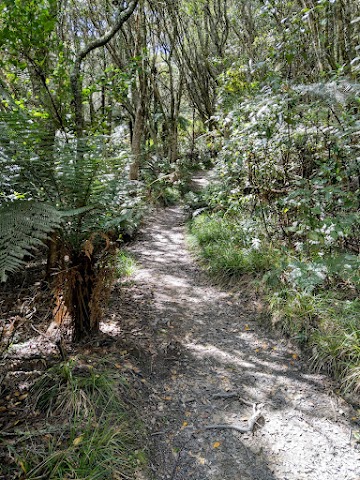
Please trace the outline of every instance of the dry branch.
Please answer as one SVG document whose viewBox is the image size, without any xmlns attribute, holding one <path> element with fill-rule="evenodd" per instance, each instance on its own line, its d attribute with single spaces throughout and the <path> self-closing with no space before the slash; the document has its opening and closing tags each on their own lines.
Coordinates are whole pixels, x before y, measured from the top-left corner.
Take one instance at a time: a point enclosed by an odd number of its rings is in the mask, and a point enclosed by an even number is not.
<svg viewBox="0 0 360 480">
<path fill-rule="evenodd" d="M 247 433 L 253 431 L 259 419 L 263 417 L 262 408 L 263 404 L 258 405 L 254 404 L 252 409 L 254 410 L 253 414 L 249 420 L 247 426 L 242 427 L 234 424 L 217 424 L 209 425 L 204 427 L 205 430 L 216 429 L 232 429 L 237 431 L 241 433 Z"/>
</svg>

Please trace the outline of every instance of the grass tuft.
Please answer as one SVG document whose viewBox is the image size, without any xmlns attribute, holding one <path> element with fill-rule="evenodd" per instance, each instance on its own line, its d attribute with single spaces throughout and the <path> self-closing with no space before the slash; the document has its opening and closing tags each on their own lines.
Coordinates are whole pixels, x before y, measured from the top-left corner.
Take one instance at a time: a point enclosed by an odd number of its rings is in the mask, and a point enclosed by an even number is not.
<svg viewBox="0 0 360 480">
<path fill-rule="evenodd" d="M 200 256 L 204 260 L 209 272 L 217 276 L 223 276 L 239 278 L 244 274 L 249 273 L 255 274 L 259 273 L 263 274 L 271 269 L 279 261 L 279 254 L 275 249 L 258 239 L 252 238 L 247 231 L 251 226 L 237 222 L 232 218 L 228 218 L 218 215 L 204 213 L 195 217 L 190 226 L 190 231 L 192 238 L 191 243 L 198 246 L 197 250 Z"/>
<path fill-rule="evenodd" d="M 136 268 L 136 263 L 133 257 L 127 252 L 123 250 L 120 250 L 117 255 L 116 268 L 116 274 L 119 279 L 130 276 L 135 272 Z"/>
<path fill-rule="evenodd" d="M 145 468 L 146 456 L 140 445 L 139 437 L 144 434 L 143 428 L 136 416 L 125 407 L 120 392 L 126 384 L 117 373 L 110 370 L 96 369 L 83 362 L 74 359 L 55 366 L 48 370 L 33 386 L 31 396 L 36 409 L 46 414 L 47 422 L 41 433 L 26 432 L 26 450 L 12 452 L 26 479 L 76 479 L 96 480 L 119 479 L 125 480 L 134 478 L 136 470 Z M 54 428 L 52 424 L 57 425 L 61 422 L 61 428 Z"/>
</svg>

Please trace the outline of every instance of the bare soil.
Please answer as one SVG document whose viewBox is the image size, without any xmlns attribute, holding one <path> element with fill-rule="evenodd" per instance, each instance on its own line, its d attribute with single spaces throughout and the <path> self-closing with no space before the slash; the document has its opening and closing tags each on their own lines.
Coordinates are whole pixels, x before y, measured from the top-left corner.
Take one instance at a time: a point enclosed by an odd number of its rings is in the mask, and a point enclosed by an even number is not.
<svg viewBox="0 0 360 480">
<path fill-rule="evenodd" d="M 144 418 L 150 429 L 149 444 L 152 473 L 150 477 L 157 480 L 336 480 L 360 480 L 360 452 L 356 437 L 359 428 L 359 412 L 337 395 L 335 384 L 323 374 L 312 373 L 297 348 L 288 341 L 267 328 L 261 302 L 245 278 L 236 288 L 222 288 L 212 282 L 189 252 L 185 240 L 184 215 L 178 206 L 156 212 L 128 249 L 138 261 L 138 268 L 131 280 L 115 289 L 109 315 L 119 326 L 124 345 L 137 359 L 140 376 L 149 393 L 144 406 Z M 242 433 L 229 428 L 205 429 L 210 425 L 230 425 L 246 428 L 255 411 L 262 413 L 252 431 Z"/>
</svg>

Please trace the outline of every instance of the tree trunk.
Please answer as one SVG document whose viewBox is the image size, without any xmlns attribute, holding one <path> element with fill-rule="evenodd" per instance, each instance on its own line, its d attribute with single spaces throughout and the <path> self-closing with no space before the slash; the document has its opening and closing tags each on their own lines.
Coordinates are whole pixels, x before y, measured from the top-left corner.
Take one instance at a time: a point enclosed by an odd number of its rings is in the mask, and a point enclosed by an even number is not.
<svg viewBox="0 0 360 480">
<path fill-rule="evenodd" d="M 45 280 L 48 284 L 52 284 L 52 277 L 58 266 L 59 252 L 59 242 L 58 233 L 54 231 L 47 242 L 48 249 L 47 254 L 46 273 Z"/>
<path fill-rule="evenodd" d="M 74 326 L 74 340 L 78 341 L 87 336 L 95 334 L 99 331 L 99 320 L 92 318 L 91 311 L 91 304 L 93 300 L 93 291 L 95 276 L 96 276 L 93 262 L 84 254 L 80 254 L 75 260 L 76 268 L 75 266 L 73 282 L 70 299 L 71 299 L 71 304 L 68 308 L 70 307 L 72 314 Z"/>
<path fill-rule="evenodd" d="M 74 330 L 74 340 L 78 341 L 86 336 L 96 333 L 99 329 L 99 315 L 92 314 L 92 310 L 97 311 L 98 301 L 96 294 L 98 290 L 94 289 L 97 284 L 97 274 L 96 261 L 82 251 L 81 253 L 73 254 L 72 263 L 73 267 L 67 270 L 62 287 L 65 292 L 64 297 L 64 303 L 72 317 Z M 82 94 L 82 62 L 92 51 L 106 45 L 116 34 L 131 15 L 138 4 L 138 0 L 131 0 L 125 3 L 120 2 L 119 12 L 113 26 L 100 37 L 95 39 L 82 47 L 76 54 L 74 64 L 70 76 L 73 99 L 73 105 L 75 120 L 74 130 L 76 135 L 77 145 L 75 164 L 75 178 L 79 178 L 83 175 L 82 166 L 82 160 L 84 156 L 84 134 L 85 124 Z M 84 201 L 81 196 L 78 200 L 77 208 L 83 206 Z M 106 92 L 102 91 L 102 106 L 104 106 Z M 81 232 L 81 218 L 77 229 Z"/>
<path fill-rule="evenodd" d="M 178 157 L 178 129 L 177 120 L 173 120 L 171 121 L 170 130 L 169 147 L 168 156 L 169 160 L 171 163 L 175 163 L 177 161 Z"/>
<path fill-rule="evenodd" d="M 139 176 L 139 172 L 141 161 L 142 147 L 142 143 L 145 124 L 145 112 L 141 100 L 138 103 L 133 130 L 131 148 L 132 149 L 133 161 L 130 166 L 130 171 L 129 176 L 130 180 L 138 180 Z"/>
<path fill-rule="evenodd" d="M 135 100 L 136 108 L 131 146 L 133 158 L 132 164 L 130 166 L 129 180 L 138 180 L 141 162 L 144 133 L 146 122 L 146 113 L 147 93 L 148 89 L 147 82 L 147 75 L 146 54 L 142 52 L 146 49 L 146 21 L 143 1 L 140 0 L 139 10 L 136 22 L 136 39 L 134 55 L 136 57 L 140 57 L 138 75 L 136 86 Z"/>
</svg>

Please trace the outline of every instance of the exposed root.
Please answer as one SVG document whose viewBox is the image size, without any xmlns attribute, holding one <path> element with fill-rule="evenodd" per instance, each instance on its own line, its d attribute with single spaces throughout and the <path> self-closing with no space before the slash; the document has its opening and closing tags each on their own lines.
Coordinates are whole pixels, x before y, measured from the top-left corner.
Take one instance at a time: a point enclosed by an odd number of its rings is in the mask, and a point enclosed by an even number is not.
<svg viewBox="0 0 360 480">
<path fill-rule="evenodd" d="M 245 433 L 252 432 L 260 418 L 264 417 L 262 411 L 263 404 L 254 404 L 253 407 L 254 413 L 248 421 L 248 425 L 243 427 L 233 424 L 217 424 L 209 425 L 204 427 L 205 430 L 216 429 L 232 429 L 237 431 L 241 433 Z"/>
</svg>

